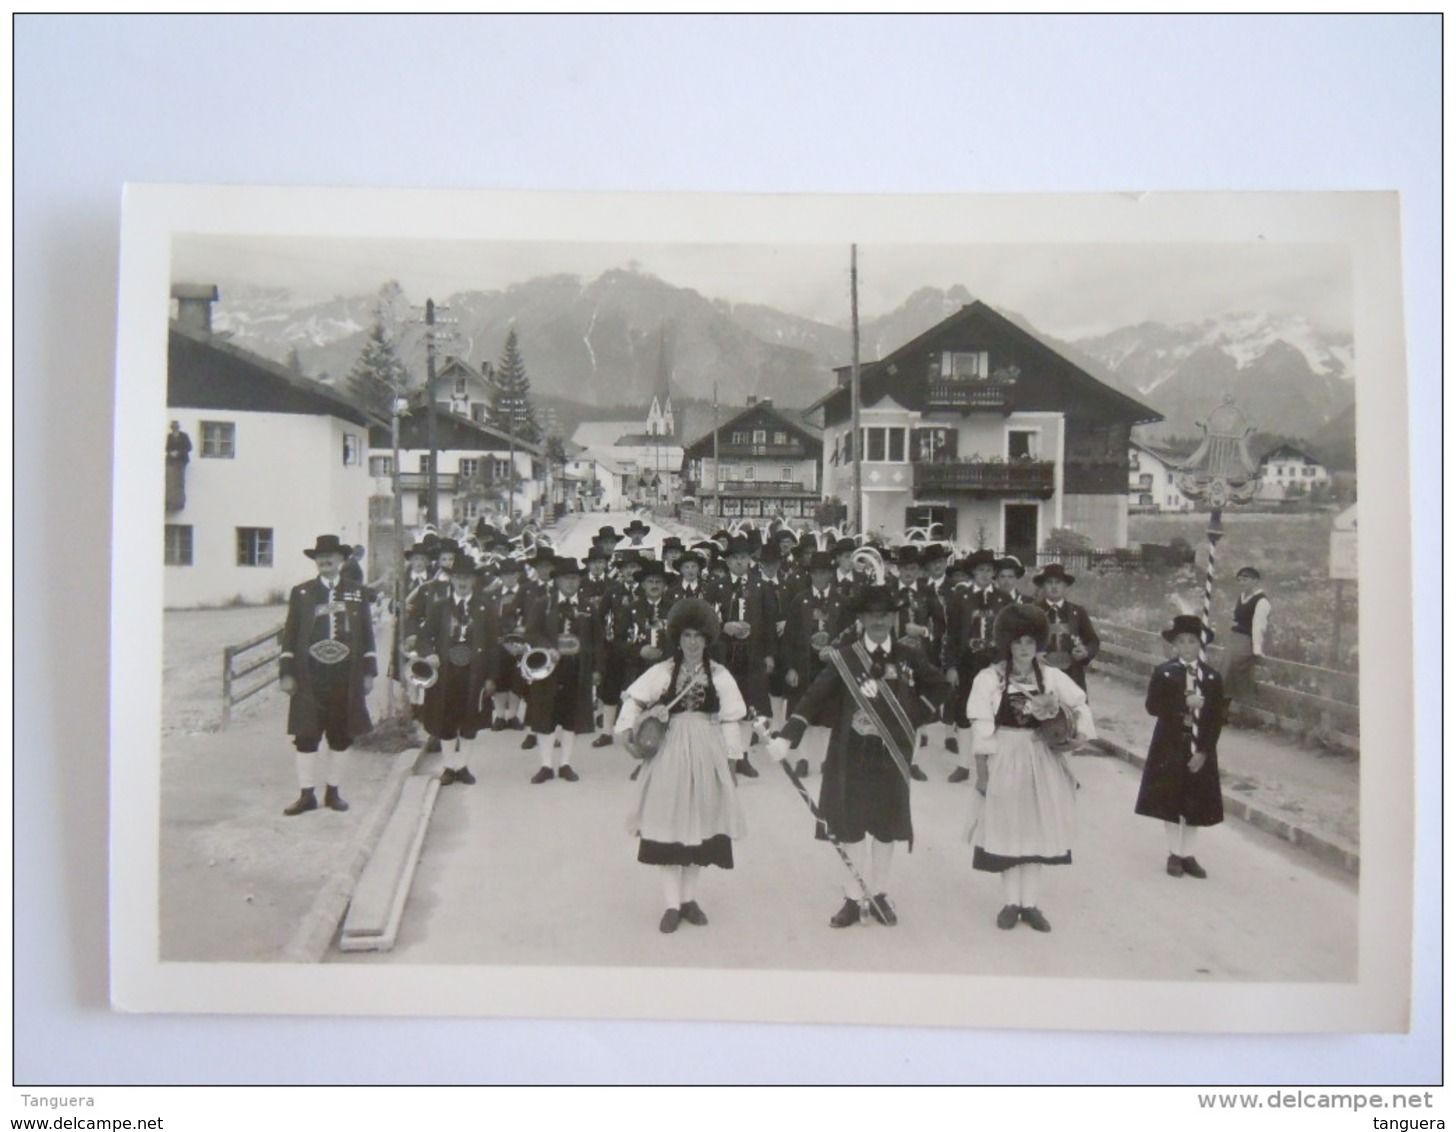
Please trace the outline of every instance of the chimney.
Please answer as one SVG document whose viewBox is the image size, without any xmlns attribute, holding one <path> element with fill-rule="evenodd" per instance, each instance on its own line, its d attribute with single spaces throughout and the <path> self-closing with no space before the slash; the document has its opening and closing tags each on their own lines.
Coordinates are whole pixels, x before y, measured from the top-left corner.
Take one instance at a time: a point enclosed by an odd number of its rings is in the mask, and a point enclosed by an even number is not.
<svg viewBox="0 0 1456 1132">
<path fill-rule="evenodd" d="M 758 399 L 756 395 L 751 394 L 747 396 L 747 406 L 752 407 L 758 403 Z"/>
<path fill-rule="evenodd" d="M 212 304 L 220 298 L 216 285 L 202 284 L 174 284 L 171 290 L 171 297 L 177 300 L 177 320 L 180 327 L 209 336 L 212 332 L 211 320 Z"/>
</svg>

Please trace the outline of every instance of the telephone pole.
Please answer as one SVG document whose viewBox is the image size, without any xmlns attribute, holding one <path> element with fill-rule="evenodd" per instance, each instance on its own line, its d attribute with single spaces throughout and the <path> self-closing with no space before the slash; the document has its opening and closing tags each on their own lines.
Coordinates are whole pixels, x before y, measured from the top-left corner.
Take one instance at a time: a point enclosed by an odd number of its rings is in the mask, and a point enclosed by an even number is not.
<svg viewBox="0 0 1456 1132">
<path fill-rule="evenodd" d="M 426 338 L 426 395 L 429 454 L 427 513 L 429 523 L 439 529 L 438 492 L 438 447 L 436 401 L 434 389 L 436 373 L 435 366 L 435 306 L 432 299 L 427 299 L 425 306 Z"/>
<path fill-rule="evenodd" d="M 857 294 L 857 245 L 851 244 L 851 304 L 852 338 L 851 393 L 852 483 L 853 502 L 850 513 L 855 534 L 863 530 L 861 468 L 862 446 L 860 420 L 860 341 Z"/>
</svg>

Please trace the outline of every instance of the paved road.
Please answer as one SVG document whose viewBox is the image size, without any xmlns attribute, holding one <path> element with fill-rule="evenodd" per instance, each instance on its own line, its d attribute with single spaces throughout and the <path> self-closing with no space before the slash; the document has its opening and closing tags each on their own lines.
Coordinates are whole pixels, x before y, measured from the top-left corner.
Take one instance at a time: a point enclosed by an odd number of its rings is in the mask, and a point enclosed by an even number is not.
<svg viewBox="0 0 1456 1132">
<path fill-rule="evenodd" d="M 341 962 L 536 965 L 634 965 L 806 970 L 814 969 L 1218 981 L 1344 981 L 1355 977 L 1358 899 L 1354 880 L 1239 822 L 1205 832 L 1197 854 L 1211 874 L 1207 881 L 1166 877 L 1161 826 L 1132 814 L 1138 772 L 1116 758 L 1077 756 L 1079 833 L 1072 867 L 1046 870 L 1041 905 L 1055 928 L 1049 935 L 996 929 L 993 920 L 1000 903 L 997 879 L 973 872 L 963 835 L 970 787 L 945 783 L 953 759 L 934 745 L 920 755 L 931 781 L 915 785 L 913 801 L 917 838 L 913 854 L 898 853 L 889 890 L 901 912 L 901 926 L 832 930 L 826 922 L 840 902 L 842 867 L 830 848 L 812 840 L 812 819 L 787 780 L 761 752 L 754 754 L 763 776 L 741 784 L 750 832 L 736 847 L 737 868 L 705 873 L 700 899 L 711 920 L 709 927 L 659 934 L 659 884 L 653 871 L 639 864 L 624 824 L 636 786 L 627 779 L 633 761 L 619 748 L 581 751 L 575 760 L 583 781 L 528 784 L 538 759 L 519 748 L 519 732 L 482 736 L 472 762 L 479 784 L 442 790 L 394 952 L 330 956 Z M 581 554 L 598 526 L 622 516 L 586 515 L 563 522 L 558 543 L 564 553 Z"/>
</svg>

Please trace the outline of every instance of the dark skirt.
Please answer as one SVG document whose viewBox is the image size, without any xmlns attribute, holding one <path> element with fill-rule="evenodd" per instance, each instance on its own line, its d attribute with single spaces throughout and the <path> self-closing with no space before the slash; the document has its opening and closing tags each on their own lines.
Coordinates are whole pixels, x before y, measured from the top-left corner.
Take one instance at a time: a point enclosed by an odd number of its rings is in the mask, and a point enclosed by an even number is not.
<svg viewBox="0 0 1456 1132">
<path fill-rule="evenodd" d="M 639 839 L 638 861 L 647 865 L 695 866 L 715 866 L 726 869 L 733 868 L 732 840 L 727 834 L 718 834 L 698 844 L 667 843 L 643 839 Z"/>
</svg>

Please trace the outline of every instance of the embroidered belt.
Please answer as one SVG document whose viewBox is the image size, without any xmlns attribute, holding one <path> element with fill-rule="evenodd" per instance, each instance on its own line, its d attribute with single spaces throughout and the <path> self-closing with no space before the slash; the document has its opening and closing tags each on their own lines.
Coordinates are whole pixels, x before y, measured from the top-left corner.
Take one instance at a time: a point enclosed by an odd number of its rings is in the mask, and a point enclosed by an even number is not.
<svg viewBox="0 0 1456 1132">
<path fill-rule="evenodd" d="M 321 640 L 310 645 L 308 651 L 311 657 L 320 664 L 327 665 L 333 665 L 343 662 L 349 658 L 351 651 L 349 646 L 343 642 L 332 640 Z"/>
</svg>

